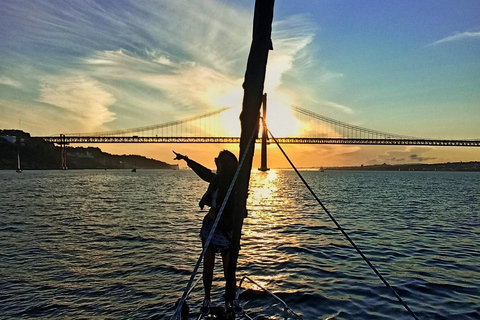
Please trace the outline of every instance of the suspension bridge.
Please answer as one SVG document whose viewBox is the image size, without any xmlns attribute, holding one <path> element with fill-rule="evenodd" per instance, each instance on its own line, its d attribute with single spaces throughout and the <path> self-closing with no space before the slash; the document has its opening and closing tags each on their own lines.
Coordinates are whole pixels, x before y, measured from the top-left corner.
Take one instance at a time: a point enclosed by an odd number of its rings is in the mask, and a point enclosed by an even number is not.
<svg viewBox="0 0 480 320">
<path fill-rule="evenodd" d="M 120 130 L 86 133 L 61 134 L 53 136 L 35 137 L 58 144 L 88 144 L 111 143 L 239 143 L 239 136 L 225 136 L 225 130 L 222 131 L 222 114 L 231 108 L 223 108 L 216 111 L 197 116 L 156 125 Z M 284 136 L 275 137 L 280 143 L 287 144 L 342 144 L 365 145 L 412 145 L 480 147 L 480 139 L 472 140 L 445 140 L 420 138 L 383 132 L 353 125 L 323 116 L 299 107 L 291 106 L 293 117 L 302 123 L 307 129 L 302 131 L 298 137 Z M 260 136 L 256 143 L 262 142 Z M 262 116 L 266 118 L 266 113 Z M 285 126 L 290 125 L 285 122 Z M 269 143 L 271 139 L 267 137 Z"/>
<path fill-rule="evenodd" d="M 62 146 L 62 163 L 66 163 L 66 146 L 70 144 L 132 143 L 239 143 L 239 136 L 226 135 L 225 120 L 225 113 L 231 108 L 223 108 L 215 111 L 181 120 L 168 122 L 156 125 L 120 130 L 86 133 L 62 134 L 51 136 L 36 137 Z M 283 136 L 275 137 L 280 144 L 337 144 L 360 145 L 396 145 L 480 147 L 480 139 L 472 140 L 444 140 L 420 138 L 389 133 L 370 129 L 350 124 L 317 114 L 313 112 L 296 106 L 292 106 L 292 124 L 286 123 L 282 125 L 286 126 L 293 125 L 293 121 L 301 122 L 301 129 L 299 136 Z M 257 138 L 256 143 L 262 143 L 262 168 L 266 168 L 266 146 L 273 140 L 269 137 L 265 126 L 260 132 L 262 136 Z M 262 119 L 267 120 L 266 105 L 266 96 L 264 96 Z"/>
</svg>

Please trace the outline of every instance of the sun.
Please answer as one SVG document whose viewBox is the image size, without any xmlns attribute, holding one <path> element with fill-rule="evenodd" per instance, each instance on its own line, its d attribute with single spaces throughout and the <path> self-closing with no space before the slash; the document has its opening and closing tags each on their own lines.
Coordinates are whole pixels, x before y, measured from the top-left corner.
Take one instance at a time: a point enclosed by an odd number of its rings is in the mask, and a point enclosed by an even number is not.
<svg viewBox="0 0 480 320">
<path fill-rule="evenodd" d="M 292 137 L 299 136 L 304 126 L 301 121 L 296 118 L 293 111 L 289 106 L 282 102 L 289 99 L 282 99 L 282 95 L 267 95 L 267 114 L 266 118 L 267 122 L 267 127 L 274 137 Z M 240 122 L 239 117 L 241 110 L 241 105 L 243 98 L 243 90 L 239 89 L 230 91 L 215 99 L 214 103 L 219 106 L 231 108 L 221 113 L 220 119 L 223 127 L 219 129 L 224 132 L 225 136 L 230 136 L 235 137 L 240 136 Z"/>
<path fill-rule="evenodd" d="M 266 117 L 267 127 L 270 132 L 275 138 L 286 137 L 298 137 L 301 131 L 302 127 L 302 123 L 295 116 L 293 111 L 290 107 L 285 105 L 278 102 L 273 101 L 271 102 L 267 102 L 267 115 Z"/>
</svg>

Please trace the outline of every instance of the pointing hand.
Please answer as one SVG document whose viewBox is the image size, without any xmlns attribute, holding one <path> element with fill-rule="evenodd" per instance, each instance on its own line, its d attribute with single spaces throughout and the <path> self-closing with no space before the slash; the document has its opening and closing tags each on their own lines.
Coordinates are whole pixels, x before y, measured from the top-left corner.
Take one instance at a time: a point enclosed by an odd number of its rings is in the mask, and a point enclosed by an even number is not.
<svg viewBox="0 0 480 320">
<path fill-rule="evenodd" d="M 188 158 L 188 157 L 179 153 L 176 153 L 176 152 L 172 150 L 172 152 L 177 156 L 173 159 L 176 160 L 187 160 Z"/>
</svg>

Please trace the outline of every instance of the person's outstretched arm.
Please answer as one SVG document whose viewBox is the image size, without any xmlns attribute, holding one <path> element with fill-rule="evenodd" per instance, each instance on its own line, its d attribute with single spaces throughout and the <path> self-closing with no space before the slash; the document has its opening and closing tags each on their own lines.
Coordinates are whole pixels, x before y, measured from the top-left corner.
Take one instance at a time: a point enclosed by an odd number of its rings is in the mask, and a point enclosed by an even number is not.
<svg viewBox="0 0 480 320">
<path fill-rule="evenodd" d="M 207 168 L 193 160 L 189 159 L 188 156 L 177 153 L 176 152 L 172 150 L 173 152 L 176 156 L 173 160 L 185 160 L 188 166 L 202 179 L 207 182 L 210 182 L 215 175 L 211 170 Z"/>
</svg>

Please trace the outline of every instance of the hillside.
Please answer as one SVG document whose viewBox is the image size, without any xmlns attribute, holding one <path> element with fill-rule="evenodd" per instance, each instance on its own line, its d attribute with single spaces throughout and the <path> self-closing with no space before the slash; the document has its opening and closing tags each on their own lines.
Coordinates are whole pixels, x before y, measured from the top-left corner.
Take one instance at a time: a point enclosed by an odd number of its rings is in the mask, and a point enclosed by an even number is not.
<svg viewBox="0 0 480 320">
<path fill-rule="evenodd" d="M 21 159 L 21 166 L 23 170 L 61 169 L 61 148 L 56 146 L 52 143 L 46 142 L 40 139 L 32 138 L 29 133 L 18 130 L 0 130 L 0 170 L 15 170 L 17 166 L 17 155 L 19 152 Z M 67 167 L 70 169 L 131 169 L 135 167 L 139 169 L 177 169 L 178 166 L 136 155 L 113 155 L 108 153 L 102 152 L 100 148 L 94 147 L 67 147 Z"/>
</svg>

